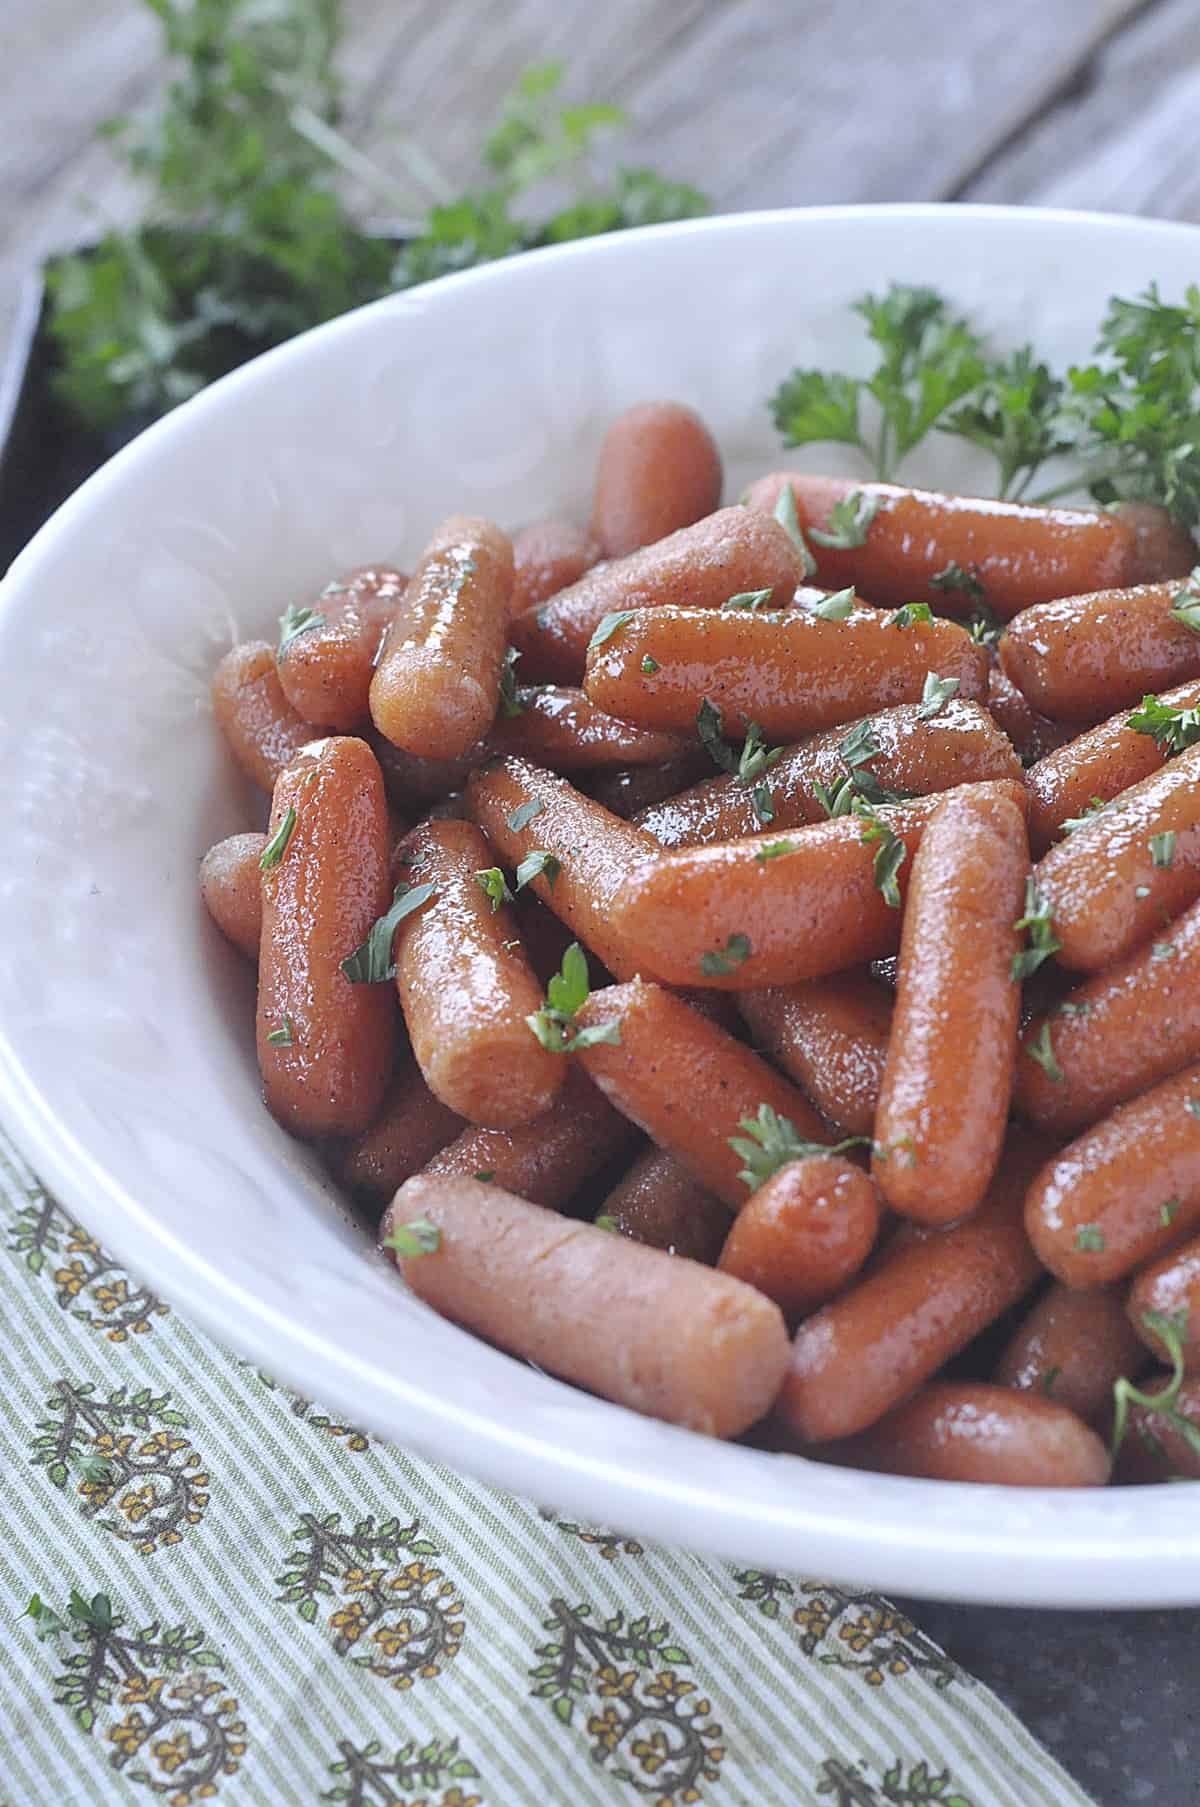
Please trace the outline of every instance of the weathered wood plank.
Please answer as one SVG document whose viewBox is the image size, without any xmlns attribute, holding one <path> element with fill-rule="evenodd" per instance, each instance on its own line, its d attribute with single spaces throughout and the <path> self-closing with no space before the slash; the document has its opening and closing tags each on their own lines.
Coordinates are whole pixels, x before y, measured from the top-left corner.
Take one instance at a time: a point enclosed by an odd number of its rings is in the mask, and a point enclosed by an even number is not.
<svg viewBox="0 0 1200 1807">
<path fill-rule="evenodd" d="M 1200 10 L 1193 0 L 1161 0 L 1098 53 L 1077 88 L 1052 107 L 1020 141 L 1004 150 L 964 189 L 962 198 L 990 202 L 1024 202 L 1119 211 L 1200 220 L 1200 158 L 1197 154 L 1197 121 L 1200 117 Z"/>
</svg>

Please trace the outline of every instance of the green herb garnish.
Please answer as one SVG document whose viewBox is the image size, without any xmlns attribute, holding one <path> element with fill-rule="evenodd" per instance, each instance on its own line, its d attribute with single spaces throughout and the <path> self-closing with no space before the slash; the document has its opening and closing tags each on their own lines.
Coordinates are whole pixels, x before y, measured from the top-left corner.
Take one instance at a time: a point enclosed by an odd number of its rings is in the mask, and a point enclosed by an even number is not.
<svg viewBox="0 0 1200 1807">
<path fill-rule="evenodd" d="M 765 843 L 757 849 L 754 858 L 761 863 L 766 863 L 796 850 L 798 843 L 792 840 L 784 838 Z"/>
<path fill-rule="evenodd" d="M 297 818 L 295 806 L 289 806 L 278 827 L 265 846 L 259 860 L 260 869 L 265 872 L 273 869 L 281 862 L 291 838 Z"/>
<path fill-rule="evenodd" d="M 1154 867 L 1168 869 L 1172 868 L 1177 838 L 1175 831 L 1165 831 L 1150 837 L 1148 845 Z"/>
<path fill-rule="evenodd" d="M 325 626 L 326 616 L 310 607 L 298 607 L 292 604 L 279 619 L 280 632 L 277 649 L 277 663 L 281 663 L 292 642 L 301 635 Z"/>
<path fill-rule="evenodd" d="M 499 714 L 504 719 L 516 718 L 526 711 L 516 681 L 516 665 L 522 655 L 517 648 L 508 647 L 505 653 L 500 675 L 499 700 Z"/>
<path fill-rule="evenodd" d="M 1177 1196 L 1166 1201 L 1160 1206 L 1159 1217 L 1162 1228 L 1170 1227 L 1180 1207 L 1181 1199 Z"/>
<path fill-rule="evenodd" d="M 473 1177 L 477 1181 L 481 1183 L 490 1183 L 494 1181 L 495 1177 L 495 1170 L 482 1170 L 476 1172 Z"/>
<path fill-rule="evenodd" d="M 941 678 L 932 672 L 928 672 L 925 677 L 921 704 L 917 710 L 917 718 L 921 720 L 930 720 L 937 716 L 957 693 L 960 687 L 960 680 L 956 678 Z"/>
<path fill-rule="evenodd" d="M 840 1153 L 852 1147 L 868 1145 L 870 1139 L 862 1136 L 850 1137 L 832 1145 L 802 1140 L 790 1119 L 777 1113 L 767 1103 L 761 1103 L 755 1117 L 740 1119 L 739 1126 L 747 1135 L 728 1138 L 729 1145 L 745 1164 L 738 1176 L 753 1190 L 760 1186 L 782 1167 L 796 1160 Z"/>
<path fill-rule="evenodd" d="M 828 525 L 825 530 L 810 528 L 809 538 L 820 546 L 836 549 L 857 549 L 865 544 L 869 528 L 880 508 L 883 499 L 878 495 L 868 495 L 861 490 L 855 489 L 835 504 L 830 512 Z"/>
<path fill-rule="evenodd" d="M 886 625 L 900 629 L 906 629 L 915 624 L 930 624 L 934 619 L 931 607 L 923 602 L 903 605 L 888 618 Z"/>
<path fill-rule="evenodd" d="M 855 588 L 851 586 L 829 594 L 807 611 L 818 619 L 833 621 L 841 621 L 847 619 L 853 611 L 857 600 Z"/>
<path fill-rule="evenodd" d="M 706 952 L 699 961 L 701 973 L 711 977 L 728 975 L 741 965 L 752 952 L 751 941 L 745 934 L 735 933 L 729 937 L 723 950 Z"/>
<path fill-rule="evenodd" d="M 1200 742 L 1200 707 L 1174 707 L 1163 704 L 1156 695 L 1145 695 L 1139 707 L 1129 715 L 1126 725 L 1133 731 L 1151 736 L 1164 755 L 1169 758 Z"/>
<path fill-rule="evenodd" d="M 280 1026 L 268 1033 L 266 1039 L 269 1044 L 282 1047 L 289 1047 L 294 1045 L 294 1026 L 289 1016 L 285 1013 L 281 1020 Z"/>
<path fill-rule="evenodd" d="M 551 890 L 562 870 L 561 861 L 554 855 L 543 850 L 533 850 L 521 861 L 516 870 L 517 890 L 522 889 L 538 876 L 543 876 Z"/>
<path fill-rule="evenodd" d="M 1063 1083 L 1064 1075 L 1057 1061 L 1051 1039 L 1050 1023 L 1046 1021 L 1042 1026 L 1037 1035 L 1024 1043 L 1025 1051 L 1043 1070 L 1053 1083 Z"/>
<path fill-rule="evenodd" d="M 898 910 L 902 906 L 897 876 L 907 856 L 907 845 L 884 820 L 874 813 L 874 809 L 860 799 L 855 802 L 852 812 L 862 819 L 862 842 L 867 843 L 878 843 L 873 862 L 875 883 L 889 907 Z"/>
<path fill-rule="evenodd" d="M 442 1244 L 441 1231 L 426 1219 L 416 1219 L 404 1224 L 394 1226 L 388 1235 L 381 1240 L 381 1246 L 392 1250 L 404 1258 L 416 1258 L 437 1252 Z"/>
<path fill-rule="evenodd" d="M 982 604 L 984 597 L 984 587 L 978 573 L 978 567 L 974 565 L 969 572 L 953 560 L 929 579 L 930 587 L 944 594 L 963 594 Z"/>
<path fill-rule="evenodd" d="M 1024 914 L 1013 924 L 1015 933 L 1028 933 L 1027 947 L 1012 957 L 1011 976 L 1014 982 L 1020 982 L 1031 975 L 1060 948 L 1061 944 L 1054 934 L 1051 906 L 1040 891 L 1034 878 L 1031 874 L 1026 880 L 1024 906 Z"/>
<path fill-rule="evenodd" d="M 817 563 L 806 541 L 799 522 L 794 491 L 790 483 L 785 482 L 780 492 L 774 511 L 774 517 L 789 535 L 800 557 L 802 572 L 806 578 L 813 578 L 817 572 Z"/>
<path fill-rule="evenodd" d="M 545 805 L 542 800 L 534 798 L 527 800 L 515 808 L 507 818 L 507 826 L 513 833 L 522 832 L 544 810 Z"/>
<path fill-rule="evenodd" d="M 644 675 L 654 675 L 660 670 L 660 663 L 651 656 L 647 654 L 643 658 L 641 662 L 641 670 Z"/>
<path fill-rule="evenodd" d="M 575 1027 L 575 1016 L 591 994 L 586 957 L 578 943 L 573 943 L 565 951 L 559 973 L 550 977 L 545 1004 L 525 1020 L 542 1046 L 551 1052 L 565 1054 L 603 1043 L 620 1046 L 620 1022 L 616 1020 L 581 1029 Z"/>
<path fill-rule="evenodd" d="M 1100 1226 L 1093 1224 L 1088 1224 L 1077 1227 L 1075 1235 L 1075 1247 L 1079 1252 L 1103 1252 L 1106 1247 L 1106 1240 Z"/>
<path fill-rule="evenodd" d="M 424 905 L 434 895 L 435 885 L 428 883 L 413 887 L 402 881 L 395 889 L 392 906 L 374 922 L 364 942 L 347 958 L 340 963 L 340 969 L 351 983 L 362 984 L 380 983 L 395 977 L 396 969 L 392 959 L 392 948 L 396 929 L 402 920 Z"/>
<path fill-rule="evenodd" d="M 587 650 L 589 654 L 604 646 L 619 631 L 621 627 L 634 618 L 635 610 L 611 611 L 604 616 L 592 634 Z"/>
<path fill-rule="evenodd" d="M 477 870 L 474 874 L 475 881 L 485 895 L 490 900 L 493 914 L 497 913 L 503 904 L 513 901 L 513 894 L 508 885 L 503 870 L 495 866 L 490 868 Z"/>
<path fill-rule="evenodd" d="M 1148 1393 L 1124 1377 L 1114 1383 L 1114 1414 L 1110 1453 L 1114 1462 L 1122 1446 L 1127 1431 L 1129 1408 L 1135 1405 L 1160 1418 L 1182 1437 L 1193 1455 L 1200 1459 L 1200 1431 L 1177 1407 L 1185 1376 L 1184 1338 L 1187 1332 L 1187 1312 L 1169 1315 L 1149 1310 L 1142 1317 L 1143 1326 L 1158 1338 L 1166 1349 L 1172 1366 L 1171 1378 L 1159 1393 Z"/>
<path fill-rule="evenodd" d="M 620 1227 L 617 1218 L 610 1214 L 602 1213 L 593 1218 L 594 1227 L 610 1233 L 620 1233 Z"/>
</svg>

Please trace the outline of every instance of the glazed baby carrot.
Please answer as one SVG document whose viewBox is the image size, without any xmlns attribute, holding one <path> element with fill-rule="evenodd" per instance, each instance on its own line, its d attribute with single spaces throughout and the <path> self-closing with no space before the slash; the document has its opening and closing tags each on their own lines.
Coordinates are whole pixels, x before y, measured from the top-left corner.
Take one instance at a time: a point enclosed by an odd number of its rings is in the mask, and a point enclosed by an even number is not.
<svg viewBox="0 0 1200 1807">
<path fill-rule="evenodd" d="M 785 485 L 792 487 L 798 523 L 817 562 L 817 580 L 835 587 L 857 584 L 870 599 L 886 606 L 921 601 L 942 609 L 971 613 L 980 587 L 990 609 L 1004 619 L 1045 600 L 1128 582 L 1136 545 L 1133 529 L 1107 514 L 1092 510 L 1051 508 L 905 488 L 889 484 L 784 472 L 761 477 L 746 493 L 747 506 L 773 515 Z M 831 515 L 839 503 L 857 516 L 852 532 L 839 534 Z M 965 588 L 950 581 L 955 567 L 969 577 Z M 828 545 L 830 531 L 842 544 Z"/>
<path fill-rule="evenodd" d="M 1193 723 L 1177 716 L 1200 710 L 1200 680 L 1194 680 L 1156 697 L 1146 697 L 1138 709 L 1121 711 L 1042 757 L 1028 769 L 1030 841 L 1039 856 L 1063 833 L 1065 823 L 1084 817 L 1097 802 L 1109 802 L 1163 766 L 1170 754 L 1200 737 L 1200 713 Z"/>
<path fill-rule="evenodd" d="M 825 1441 L 849 1436 L 868 1427 L 915 1389 L 1031 1288 L 1041 1271 L 1022 1224 L 1022 1203 L 1028 1182 L 1045 1153 L 1045 1144 L 1016 1136 L 1010 1140 L 984 1202 L 973 1216 L 946 1230 L 918 1232 L 893 1248 L 867 1276 L 800 1326 L 777 1412 L 783 1423 L 803 1441 Z"/>
<path fill-rule="evenodd" d="M 1083 983 L 1058 1005 L 1033 1017 L 1021 1033 L 1013 1098 L 1024 1115 L 1049 1132 L 1072 1135 L 1181 1067 L 1200 1060 L 1200 900 L 1166 928 L 1160 940 L 1146 944 Z"/>
<path fill-rule="evenodd" d="M 411 896 L 424 890 L 427 900 L 398 923 L 394 955 L 396 985 L 416 1060 L 430 1089 L 442 1102 L 471 1122 L 501 1129 L 530 1120 L 549 1107 L 564 1077 L 564 1060 L 537 1044 L 525 1020 L 542 1004 L 542 988 L 526 958 L 489 843 L 472 823 L 444 820 L 420 824 L 400 846 L 397 869 Z"/>
<path fill-rule="evenodd" d="M 759 781 L 746 782 L 734 774 L 715 776 L 642 812 L 636 823 L 665 847 L 697 845 L 753 834 L 766 826 L 755 784 L 765 782 L 769 790 L 770 826 L 778 831 L 826 819 L 832 809 L 845 808 L 855 795 L 874 799 L 887 792 L 909 797 L 934 793 L 963 783 L 1004 778 L 1021 781 L 1022 767 L 1010 743 L 979 704 L 954 698 L 937 703 L 914 703 L 883 710 L 856 723 L 823 730 L 784 752 Z"/>
<path fill-rule="evenodd" d="M 277 656 L 281 685 L 293 707 L 307 721 L 337 732 L 355 731 L 368 720 L 368 698 L 376 654 L 404 598 L 408 579 L 388 568 L 368 568 L 325 587 L 311 607 L 289 609 L 281 619 L 281 633 Z"/>
<path fill-rule="evenodd" d="M 513 538 L 514 580 L 511 609 L 514 616 L 536 606 L 578 581 L 601 557 L 600 547 L 589 531 L 566 520 L 552 518 L 534 522 L 521 529 Z"/>
<path fill-rule="evenodd" d="M 706 1190 L 673 1155 L 657 1147 L 642 1153 L 604 1201 L 595 1221 L 639 1241 L 709 1265 L 717 1263 L 731 1219 L 728 1207 L 712 1193 Z"/>
<path fill-rule="evenodd" d="M 740 990 L 795 983 L 887 956 L 899 945 L 901 910 L 913 854 L 940 798 L 927 798 L 880 809 L 868 818 L 855 813 L 779 835 L 771 831 L 731 842 L 632 859 L 626 876 L 609 890 L 604 927 L 625 951 L 627 965 L 665 983 Z M 1022 803 L 1024 787 L 1000 780 L 986 790 Z"/>
<path fill-rule="evenodd" d="M 1141 1341 L 1161 1359 L 1171 1360 L 1170 1354 L 1154 1318 L 1171 1320 L 1186 1367 L 1193 1370 L 1200 1364 L 1200 1238 L 1195 1238 L 1142 1269 L 1135 1279 L 1128 1298 L 1128 1322 Z M 1122 1371 L 1134 1371 L 1132 1362 Z"/>
<path fill-rule="evenodd" d="M 467 1128 L 463 1118 L 440 1101 L 428 1087 L 411 1053 L 406 1050 L 396 1067 L 376 1118 L 365 1131 L 343 1146 L 335 1158 L 335 1171 L 350 1190 L 377 1203 L 390 1199 L 397 1189 Z"/>
<path fill-rule="evenodd" d="M 435 1310 L 521 1358 L 636 1411 L 715 1436 L 738 1436 L 768 1410 L 788 1362 L 787 1334 L 777 1308 L 748 1286 L 700 1265 L 559 1215 L 477 1180 L 424 1175 L 402 1187 L 381 1226 L 383 1245 L 414 1221 L 429 1252 L 397 1258 L 409 1286 Z"/>
<path fill-rule="evenodd" d="M 922 701 L 929 675 L 957 682 L 959 695 L 968 701 L 986 694 L 988 655 L 958 624 L 935 618 L 916 620 L 856 606 L 842 619 L 828 619 L 801 609 L 775 613 L 685 607 L 638 610 L 588 650 L 584 688 L 596 706 L 646 727 L 682 733 L 696 730 L 699 696 L 721 710 L 731 730 L 741 733 L 754 721 L 771 740 L 785 740 L 853 721 L 879 708 Z"/>
<path fill-rule="evenodd" d="M 582 780 L 589 794 L 607 810 L 625 820 L 636 818 L 643 811 L 682 791 L 710 772 L 712 768 L 710 756 L 698 743 L 657 766 L 595 772 Z"/>
<path fill-rule="evenodd" d="M 701 520 L 719 508 L 723 475 L 720 454 L 707 428 L 693 409 L 670 400 L 637 404 L 618 416 L 607 430 L 599 457 L 590 527 L 607 559 L 620 558 Z"/>
<path fill-rule="evenodd" d="M 1052 918 L 1057 957 L 1061 965 L 1076 971 L 1099 972 L 1154 936 L 1167 946 L 1166 925 L 1200 894 L 1200 746 L 1195 745 L 1128 790 L 1066 838 L 1052 846 L 1034 870 L 1038 892 Z"/>
<path fill-rule="evenodd" d="M 799 1091 L 756 1054 L 661 987 L 636 980 L 592 993 L 575 1018 L 583 1029 L 618 1023 L 620 1040 L 589 1045 L 576 1056 L 588 1074 L 613 1103 L 735 1211 L 743 1208 L 749 1196 L 742 1155 L 730 1145 L 744 1119 L 755 1119 L 762 1106 L 788 1120 L 802 1140 L 823 1142 L 828 1133 Z"/>
<path fill-rule="evenodd" d="M 262 854 L 262 915 L 256 1045 L 268 1109 L 297 1136 L 354 1135 L 366 1129 L 378 1113 L 392 1068 L 396 1010 L 390 985 L 353 982 L 344 969 L 388 906 L 390 897 L 388 820 L 381 773 L 371 751 L 360 739 L 328 738 L 295 759 L 276 781 L 268 842 Z"/>
<path fill-rule="evenodd" d="M 262 896 L 260 859 L 268 838 L 260 832 L 233 835 L 212 847 L 201 862 L 200 885 L 202 898 L 211 916 L 226 938 L 250 959 L 257 961 L 261 936 Z"/>
<path fill-rule="evenodd" d="M 682 752 L 684 743 L 676 736 L 637 727 L 597 708 L 580 688 L 541 686 L 517 689 L 514 703 L 519 712 L 498 718 L 487 742 L 489 754 L 511 754 L 566 772 L 657 764 Z"/>
<path fill-rule="evenodd" d="M 949 1222 L 971 1213 L 985 1193 L 1003 1142 L 1015 1060 L 1021 990 L 1013 968 L 1020 946 L 1016 930 L 1030 862 L 1023 814 L 1014 803 L 979 786 L 952 792 L 935 808 L 914 858 L 902 934 L 892 1028 L 876 1114 L 871 1173 L 888 1203 L 900 1214 L 931 1225 Z"/>
<path fill-rule="evenodd" d="M 986 706 L 991 717 L 1008 738 L 1022 761 L 1027 764 L 1040 759 L 1073 738 L 1076 729 L 1055 723 L 1035 710 L 998 664 L 994 664 L 989 673 Z"/>
<path fill-rule="evenodd" d="M 473 776 L 468 786 L 469 809 L 502 860 L 514 869 L 534 852 L 548 853 L 560 866 L 552 884 L 543 874 L 532 878 L 532 889 L 611 972 L 621 979 L 637 971 L 637 953 L 610 924 L 610 903 L 627 870 L 654 848 L 648 837 L 612 815 L 557 775 L 521 759 L 499 759 Z"/>
<path fill-rule="evenodd" d="M 1055 1282 L 1037 1302 L 1005 1348 L 992 1377 L 996 1385 L 1038 1394 L 1070 1409 L 1086 1421 L 1092 1421 L 1111 1406 L 1113 1383 L 1123 1375 L 1136 1373 L 1144 1363 L 1143 1352 L 1126 1316 L 1123 1299 L 1117 1287 L 1077 1291 Z"/>
<path fill-rule="evenodd" d="M 1094 1431 L 1060 1401 L 978 1382 L 929 1383 L 837 1454 L 840 1461 L 878 1471 L 918 1478 L 995 1485 L 1054 1487 L 1101 1487 L 1108 1481 L 1110 1462 L 1104 1445 Z"/>
<path fill-rule="evenodd" d="M 842 1155 L 831 1153 L 788 1162 L 753 1193 L 729 1230 L 718 1264 L 720 1269 L 746 1282 L 775 1301 L 790 1320 L 816 1309 L 843 1288 L 860 1269 L 872 1248 L 879 1228 L 881 1209 L 877 1191 L 866 1174 Z"/>
<path fill-rule="evenodd" d="M 441 524 L 421 558 L 382 649 L 370 687 L 370 712 L 378 730 L 404 751 L 424 757 L 450 759 L 466 753 L 490 727 L 498 702 L 513 584 L 512 547 L 506 536 L 489 521 L 455 515 Z"/>
<path fill-rule="evenodd" d="M 486 1180 L 546 1208 L 557 1211 L 567 1206 L 580 1186 L 637 1141 L 635 1128 L 613 1107 L 575 1064 L 570 1063 L 560 1092 L 547 1111 L 530 1122 L 503 1130 L 469 1126 L 428 1160 L 425 1171 L 432 1175 Z"/>
<path fill-rule="evenodd" d="M 277 669 L 275 649 L 262 640 L 235 645 L 221 660 L 214 673 L 212 695 L 214 715 L 237 764 L 261 789 L 270 793 L 278 776 L 305 744 L 317 738 L 311 725 L 300 717 L 283 694 Z"/>
<path fill-rule="evenodd" d="M 1190 530 L 1165 508 L 1154 503 L 1116 503 L 1111 512 L 1133 531 L 1135 543 L 1134 557 L 1126 580 L 1131 586 L 1186 578 L 1197 563 L 1197 547 Z"/>
<path fill-rule="evenodd" d="M 738 1007 L 751 1032 L 754 1047 L 771 1055 L 802 1088 L 824 1115 L 847 1135 L 872 1136 L 891 1027 L 892 1003 L 888 991 L 865 970 L 845 972 L 784 987 L 738 993 Z"/>
<path fill-rule="evenodd" d="M 1065 596 L 1026 611 L 1010 623 L 998 646 L 1005 673 L 1038 711 L 1057 720 L 1093 723 L 1137 702 L 1143 696 L 1200 676 L 1200 632 L 1188 624 L 1187 607 L 1200 601 L 1200 592 L 1191 583 L 1172 582 Z"/>
<path fill-rule="evenodd" d="M 1045 1166 L 1031 1185 L 1026 1203 L 1027 1231 L 1044 1265 L 1067 1285 L 1083 1288 L 1106 1285 L 1147 1264 L 1200 1226 L 1200 1066 L 1192 1066 L 1121 1106 L 1066 1147 Z"/>
<path fill-rule="evenodd" d="M 737 506 L 719 511 L 653 545 L 596 568 L 541 607 L 513 620 L 510 637 L 527 662 L 521 669 L 536 678 L 576 684 L 583 672 L 589 642 L 610 613 L 672 605 L 717 610 L 733 595 L 768 590 L 780 606 L 788 604 L 803 574 L 800 555 L 786 531 L 776 522 Z"/>
</svg>

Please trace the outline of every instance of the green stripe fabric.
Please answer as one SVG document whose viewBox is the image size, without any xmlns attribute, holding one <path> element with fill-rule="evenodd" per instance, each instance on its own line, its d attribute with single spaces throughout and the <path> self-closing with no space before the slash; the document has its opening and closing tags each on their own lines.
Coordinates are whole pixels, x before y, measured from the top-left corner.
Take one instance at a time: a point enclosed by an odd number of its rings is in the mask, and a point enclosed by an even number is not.
<svg viewBox="0 0 1200 1807">
<path fill-rule="evenodd" d="M 359 1807 L 690 1807 L 919 1807 L 1025 1807 L 1032 1800 L 1087 1807 L 1087 1796 L 993 1696 L 879 1595 L 736 1567 L 569 1519 L 415 1459 L 289 1392 L 193 1330 L 121 1268 L 47 1194 L 0 1136 L 0 1298 L 4 1327 L 0 1430 L 4 1496 L 0 1604 L 8 1630 L 6 1677 L 0 1692 L 0 1807 L 172 1806 L 287 1807 L 320 1802 Z"/>
</svg>

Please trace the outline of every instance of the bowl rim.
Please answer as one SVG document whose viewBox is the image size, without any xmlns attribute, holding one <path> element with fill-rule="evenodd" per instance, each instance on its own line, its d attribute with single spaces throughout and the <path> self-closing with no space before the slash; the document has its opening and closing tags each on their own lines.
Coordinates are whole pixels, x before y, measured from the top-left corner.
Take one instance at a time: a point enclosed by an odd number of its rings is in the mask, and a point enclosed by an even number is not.
<svg viewBox="0 0 1200 1807">
<path fill-rule="evenodd" d="M 981 1495 L 981 1488 L 877 1476 L 879 1498 L 904 1509 L 882 1513 L 866 1552 L 861 1518 L 807 1510 L 801 1483 L 788 1510 L 682 1479 L 665 1466 L 653 1475 L 605 1457 L 602 1449 L 573 1448 L 489 1418 L 391 1370 L 386 1399 L 404 1418 L 403 1445 L 511 1491 L 516 1471 L 521 1491 L 592 1518 L 608 1511 L 630 1531 L 671 1543 L 686 1525 L 688 1544 L 727 1557 L 763 1562 L 787 1545 L 779 1566 L 794 1568 L 797 1542 L 813 1548 L 813 1567 L 837 1579 L 897 1588 L 897 1565 L 903 1560 L 902 1592 L 930 1597 L 1043 1606 L 1096 1606 L 1101 1570 L 1106 1607 L 1200 1603 L 1200 1536 L 1116 1538 L 1113 1531 L 1082 1532 L 1073 1524 L 1069 1498 L 1052 1490 L 1028 1489 L 1028 1497 L 1059 1502 L 1061 1529 L 1032 1548 L 1018 1521 L 984 1530 L 956 1523 L 944 1511 L 921 1518 L 922 1496 Z M 320 1364 L 319 1397 L 336 1410 L 363 1415 L 363 1391 L 378 1390 L 380 1372 L 256 1297 L 251 1290 L 201 1257 L 96 1160 L 27 1071 L 0 1020 L 0 1118 L 40 1180 L 182 1314 L 280 1379 L 314 1391 L 314 1361 Z M 1087 228 L 1200 244 L 1200 226 L 1128 215 L 974 204 L 902 203 L 770 209 L 649 226 L 531 251 L 420 286 L 422 306 L 444 288 L 497 283 L 516 265 L 632 256 L 647 242 L 816 223 L 896 220 L 1019 224 L 1031 232 Z M 225 407 L 229 392 L 260 367 L 304 363 L 310 341 L 352 335 L 361 316 L 395 309 L 415 292 L 405 290 L 327 322 L 236 369 L 148 428 L 97 471 L 49 518 L 0 581 L 0 620 L 17 610 L 41 560 L 92 506 L 113 475 L 149 458 L 204 410 Z M 395 1440 L 397 1426 L 375 1421 L 367 1409 L 366 1424 Z M 807 1465 L 801 1457 L 764 1457 L 795 1464 L 798 1479 Z M 661 1426 L 666 1442 L 695 1435 Z"/>
</svg>

